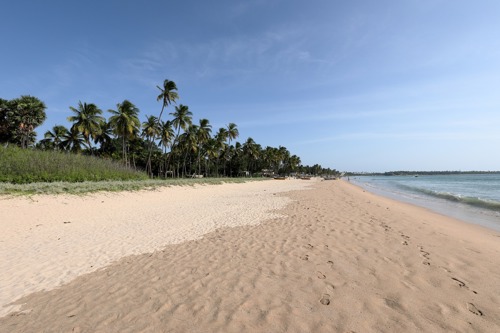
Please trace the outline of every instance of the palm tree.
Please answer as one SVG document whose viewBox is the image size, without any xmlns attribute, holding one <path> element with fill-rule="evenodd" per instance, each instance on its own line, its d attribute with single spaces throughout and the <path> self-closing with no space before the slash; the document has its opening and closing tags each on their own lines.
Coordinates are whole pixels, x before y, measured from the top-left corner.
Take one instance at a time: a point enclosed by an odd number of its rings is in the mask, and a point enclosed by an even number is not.
<svg viewBox="0 0 500 333">
<path fill-rule="evenodd" d="M 61 143 L 64 137 L 68 132 L 67 128 L 61 125 L 57 125 L 52 128 L 52 131 L 47 131 L 44 135 L 44 139 L 39 142 L 43 144 L 44 145 L 50 145 L 53 149 L 58 150 L 62 148 L 62 147 Z"/>
<path fill-rule="evenodd" d="M 156 86 L 161 92 L 157 97 L 157 101 L 162 101 L 162 108 L 158 118 L 157 119 L 159 127 L 160 125 L 161 118 L 165 108 L 166 107 L 177 100 L 179 97 L 178 93 L 176 92 L 177 88 L 175 82 L 167 79 L 163 83 L 163 88 Z M 151 156 L 154 138 L 152 136 L 149 146 L 148 160 L 147 164 L 151 165 Z"/>
<path fill-rule="evenodd" d="M 230 162 L 229 166 L 230 166 L 229 170 L 231 175 L 235 175 L 238 176 L 242 170 L 243 154 L 243 146 L 240 142 L 236 141 L 235 144 L 230 147 Z"/>
<path fill-rule="evenodd" d="M 172 121 L 173 126 L 177 129 L 177 133 L 176 136 L 178 137 L 180 133 L 180 129 L 186 130 L 186 129 L 192 122 L 192 113 L 187 106 L 180 104 L 181 105 L 175 107 L 175 112 L 169 114 L 175 118 Z"/>
<path fill-rule="evenodd" d="M 142 136 L 146 138 L 150 144 L 150 153 L 152 149 L 152 144 L 154 141 L 156 137 L 158 137 L 160 130 L 158 123 L 158 119 L 154 116 L 147 116 L 146 121 L 142 123 Z M 151 178 L 152 176 L 151 154 L 149 154 L 148 161 L 147 160 L 146 170 L 150 176 Z"/>
<path fill-rule="evenodd" d="M 211 163 L 214 164 L 214 161 L 218 161 L 219 147 L 217 140 L 214 138 L 209 138 L 204 147 L 206 155 L 206 162 L 205 169 L 208 176 L 210 174 L 209 170 L 210 170 L 209 164 Z M 218 170 L 217 173 L 218 175 Z"/>
<path fill-rule="evenodd" d="M 110 123 L 114 133 L 120 138 L 122 139 L 122 158 L 125 165 L 129 166 L 129 161 L 127 157 L 127 146 L 128 140 L 138 133 L 139 128 L 141 124 L 138 117 L 139 110 L 134 104 L 127 100 L 125 100 L 121 103 L 118 103 L 116 110 L 108 110 L 112 115 L 109 119 L 109 123 Z"/>
<path fill-rule="evenodd" d="M 164 148 L 164 153 L 168 152 L 167 151 L 167 148 L 171 145 L 175 134 L 172 126 L 172 122 L 171 121 L 167 121 L 165 122 L 161 122 L 160 131 L 160 142 L 161 144 Z"/>
<path fill-rule="evenodd" d="M 165 107 L 176 101 L 179 97 L 177 91 L 176 93 L 177 88 L 175 82 L 170 80 L 166 79 L 163 84 L 163 88 L 162 88 L 158 86 L 157 87 L 161 92 L 157 97 L 157 101 L 162 101 L 162 108 L 160 114 L 157 121 L 161 121 L 161 117 Z"/>
<path fill-rule="evenodd" d="M 279 145 L 278 152 L 278 157 L 279 161 L 278 162 L 278 170 L 282 169 L 285 174 L 288 171 L 286 167 L 289 162 L 290 157 L 290 153 L 287 149 L 286 147 L 280 146 Z"/>
<path fill-rule="evenodd" d="M 112 127 L 110 123 L 105 121 L 101 126 L 101 130 L 99 134 L 94 138 L 94 143 L 101 145 L 99 150 L 101 155 L 106 153 L 107 152 L 112 152 L 114 146 L 112 142 L 113 136 L 113 132 Z"/>
<path fill-rule="evenodd" d="M 231 140 L 236 138 L 239 136 L 239 132 L 237 128 L 237 125 L 233 123 L 229 123 L 227 126 L 227 138 L 228 142 L 227 146 L 228 152 L 227 150 L 226 158 L 224 164 L 224 175 L 226 175 L 226 162 L 229 158 L 229 149 L 231 141 Z"/>
<path fill-rule="evenodd" d="M 237 125 L 233 123 L 229 123 L 227 126 L 227 132 L 228 146 L 229 146 L 231 141 L 239 136 L 239 132 L 237 128 Z"/>
<path fill-rule="evenodd" d="M 226 143 L 225 145 L 225 141 L 227 137 L 227 132 L 226 128 L 221 127 L 216 134 L 215 138 L 216 142 L 217 153 L 216 166 L 216 173 L 218 177 L 219 175 L 219 161 L 220 157 L 225 149 Z"/>
<path fill-rule="evenodd" d="M 105 121 L 103 117 L 101 116 L 102 112 L 96 105 L 91 103 L 89 104 L 79 101 L 77 109 L 70 106 L 70 110 L 75 114 L 72 116 L 68 117 L 68 120 L 73 123 L 72 129 L 76 130 L 83 135 L 85 142 L 90 150 L 93 151 L 90 142 L 90 138 L 94 139 L 101 131 L 101 126 Z"/>
<path fill-rule="evenodd" d="M 199 125 L 197 134 L 198 150 L 198 157 L 197 155 L 198 163 L 198 174 L 201 174 L 201 155 L 202 147 L 210 138 L 211 131 L 212 127 L 209 123 L 209 119 L 200 119 L 199 121 Z"/>
<path fill-rule="evenodd" d="M 293 155 L 289 157 L 288 167 L 291 172 L 296 172 L 301 163 L 301 159 L 297 155 Z"/>
<path fill-rule="evenodd" d="M 181 129 L 185 130 L 189 127 L 188 126 L 192 124 L 192 113 L 187 106 L 180 104 L 181 105 L 175 107 L 175 112 L 169 114 L 174 117 L 172 121 L 173 126 L 177 129 L 176 137 L 175 137 L 173 146 L 176 146 L 178 143 L 180 132 Z"/>
<path fill-rule="evenodd" d="M 265 168 L 268 169 L 272 170 L 274 172 L 278 172 L 277 166 L 279 157 L 278 156 L 278 149 L 273 147 L 267 146 L 263 152 L 263 160 Z"/>
<path fill-rule="evenodd" d="M 167 148 L 172 146 L 171 145 L 174 137 L 174 132 L 171 121 L 162 122 L 164 121 L 161 122 L 160 131 L 160 142 L 164 149 L 165 161 L 164 168 L 165 166 L 165 176 L 167 175 L 168 169 L 168 163 Z"/>
<path fill-rule="evenodd" d="M 45 111 L 46 107 L 44 103 L 35 97 L 27 95 L 7 102 L 2 99 L 3 111 L 3 122 L 5 122 L 2 127 L 5 127 L 9 133 L 6 133 L 9 138 L 7 141 L 19 144 L 22 148 L 26 148 L 35 142 L 36 138 L 36 133 L 34 129 L 45 121 L 46 117 Z M 4 137 L 5 133 L 1 133 L 0 137 Z"/>
<path fill-rule="evenodd" d="M 252 162 L 258 159 L 259 155 L 259 147 L 251 137 L 249 137 L 245 142 L 243 145 L 243 152 L 246 158 L 246 163 L 247 161 L 246 168 L 249 172 L 252 168 Z"/>
<path fill-rule="evenodd" d="M 198 149 L 198 144 L 197 139 L 199 126 L 191 124 L 181 136 L 179 142 L 184 147 L 183 170 L 183 176 L 187 174 L 186 166 L 187 162 L 187 158 L 189 153 L 196 153 Z M 191 169 L 190 172 L 191 174 Z"/>
<path fill-rule="evenodd" d="M 64 150 L 76 153 L 79 153 L 81 150 L 81 148 L 84 143 L 84 139 L 82 135 L 76 128 L 73 127 L 63 135 L 61 142 L 61 146 Z"/>
</svg>

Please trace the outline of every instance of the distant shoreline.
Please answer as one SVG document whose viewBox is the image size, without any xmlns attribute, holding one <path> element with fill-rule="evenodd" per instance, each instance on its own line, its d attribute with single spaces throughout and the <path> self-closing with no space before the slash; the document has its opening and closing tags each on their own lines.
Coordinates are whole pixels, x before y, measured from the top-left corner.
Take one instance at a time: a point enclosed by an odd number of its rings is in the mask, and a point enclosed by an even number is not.
<svg viewBox="0 0 500 333">
<path fill-rule="evenodd" d="M 500 171 L 390 171 L 386 172 L 346 172 L 345 175 L 348 176 L 408 176 L 429 175 L 446 175 L 469 174 L 500 174 Z"/>
</svg>

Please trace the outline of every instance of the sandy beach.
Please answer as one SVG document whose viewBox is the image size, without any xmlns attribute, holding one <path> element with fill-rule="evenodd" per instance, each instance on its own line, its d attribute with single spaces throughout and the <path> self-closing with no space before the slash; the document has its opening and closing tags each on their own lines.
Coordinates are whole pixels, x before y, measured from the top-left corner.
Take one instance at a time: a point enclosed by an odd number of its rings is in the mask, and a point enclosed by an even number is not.
<svg viewBox="0 0 500 333">
<path fill-rule="evenodd" d="M 500 332 L 500 233 L 465 223 L 413 206 L 374 195 L 347 182 L 309 180 L 270 181 L 190 187 L 173 187 L 156 190 L 124 193 L 103 193 L 84 196 L 37 196 L 0 199 L 0 332 L 422 332 Z"/>
</svg>

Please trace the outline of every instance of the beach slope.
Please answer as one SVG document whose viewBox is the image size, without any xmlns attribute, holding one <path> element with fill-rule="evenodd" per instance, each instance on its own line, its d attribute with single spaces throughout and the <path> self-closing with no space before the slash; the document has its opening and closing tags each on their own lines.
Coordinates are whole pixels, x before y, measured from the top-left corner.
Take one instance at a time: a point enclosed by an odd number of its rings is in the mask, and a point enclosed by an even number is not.
<svg viewBox="0 0 500 333">
<path fill-rule="evenodd" d="M 27 294 L 16 302 L 21 308 L 0 318 L 0 332 L 62 331 L 69 332 L 408 332 L 500 332 L 500 236 L 498 232 L 467 224 L 416 207 L 373 195 L 343 181 L 296 181 L 288 180 L 232 185 L 233 193 L 226 184 L 220 188 L 221 194 L 205 206 L 213 188 L 166 189 L 163 195 L 173 199 L 181 191 L 189 191 L 185 198 L 197 196 L 196 191 L 207 190 L 207 194 L 181 210 L 166 213 L 152 208 L 160 203 L 154 200 L 156 193 L 143 202 L 145 193 L 109 194 L 100 206 L 95 198 L 73 200 L 90 200 L 94 211 L 107 217 L 88 226 L 106 234 L 105 223 L 118 223 L 113 219 L 114 205 L 132 206 L 138 200 L 155 212 L 140 218 L 130 218 L 140 225 L 152 219 L 165 223 L 172 218 L 192 226 L 161 246 L 161 239 L 149 252 L 135 244 L 137 254 L 111 260 L 96 271 L 77 270 L 79 276 L 54 289 Z M 57 231 L 78 224 L 76 217 L 67 218 L 68 212 L 54 211 L 52 218 L 59 222 L 53 226 L 51 242 L 42 242 L 37 251 L 42 252 L 57 241 Z M 17 266 L 1 273 L 2 290 L 18 289 L 18 283 L 8 276 L 22 269 Z M 257 207 L 250 222 L 239 225 L 217 224 L 218 220 L 230 221 L 243 219 L 251 204 Z M 3 209 L 14 209 L 25 204 L 17 199 L 2 201 Z M 159 232 L 148 227 L 140 227 L 145 236 L 139 243 Z M 75 248 L 91 247 L 91 241 L 81 244 L 76 236 L 72 241 Z M 121 226 L 132 240 L 135 232 L 130 223 Z M 191 240 L 181 240 L 193 230 L 204 230 Z M 17 258 L 27 254 L 28 249 L 20 248 L 21 253 L 11 253 Z M 270 209 L 276 209 L 274 217 L 260 214 Z M 73 231 L 85 241 L 85 229 Z M 16 238 L 7 244 L 13 247 L 24 239 Z M 202 225 L 215 220 L 213 230 Z M 292 192 L 278 191 L 284 183 Z M 61 272 L 56 263 L 51 263 L 52 271 Z M 130 247 L 124 235 L 122 248 Z M 103 244 L 96 253 L 105 253 Z M 234 205 L 236 210 L 224 210 Z M 126 220 L 126 214 L 117 217 Z M 1 258 L 10 258 L 5 252 Z"/>
</svg>

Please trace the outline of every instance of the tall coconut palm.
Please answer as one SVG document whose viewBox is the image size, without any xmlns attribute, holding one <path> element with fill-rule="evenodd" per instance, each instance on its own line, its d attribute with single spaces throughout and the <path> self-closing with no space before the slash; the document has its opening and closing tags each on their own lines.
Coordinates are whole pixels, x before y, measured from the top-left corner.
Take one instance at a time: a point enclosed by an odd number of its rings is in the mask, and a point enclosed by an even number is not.
<svg viewBox="0 0 500 333">
<path fill-rule="evenodd" d="M 165 171 L 165 176 L 167 175 L 168 169 L 168 157 L 171 155 L 167 155 L 167 150 L 172 144 L 174 136 L 174 132 L 171 121 L 169 121 L 163 122 L 162 120 L 160 127 L 160 142 L 163 147 L 164 151 L 164 155 L 165 161 L 164 165 Z"/>
<path fill-rule="evenodd" d="M 160 130 L 158 123 L 158 119 L 154 116 L 147 116 L 146 121 L 142 123 L 142 136 L 146 138 L 148 142 L 150 142 L 150 148 L 152 148 L 151 143 L 154 143 L 155 138 L 159 136 Z M 146 167 L 148 173 L 152 178 L 152 174 L 151 155 L 149 155 Z"/>
<path fill-rule="evenodd" d="M 62 147 L 61 143 L 64 137 L 68 132 L 68 130 L 65 126 L 59 125 L 57 125 L 52 128 L 52 132 L 51 130 L 47 131 L 44 135 L 44 139 L 40 141 L 43 145 L 49 146 L 50 145 L 53 149 L 58 150 L 62 148 Z"/>
<path fill-rule="evenodd" d="M 134 104 L 127 100 L 122 101 L 124 102 L 117 104 L 116 110 L 107 110 L 113 115 L 109 118 L 109 122 L 114 132 L 118 137 L 122 139 L 122 158 L 125 165 L 129 166 L 129 161 L 127 157 L 127 146 L 128 140 L 137 134 L 141 125 L 138 116 L 139 110 Z"/>
<path fill-rule="evenodd" d="M 161 92 L 157 97 L 157 101 L 162 101 L 162 108 L 160 114 L 157 121 L 161 121 L 161 117 L 165 107 L 168 107 L 171 103 L 175 103 L 175 102 L 179 97 L 178 93 L 177 92 L 176 93 L 177 89 L 175 82 L 167 79 L 163 81 L 163 88 L 162 88 L 158 86 L 157 87 Z"/>
<path fill-rule="evenodd" d="M 278 170 L 283 168 L 283 172 L 287 172 L 288 171 L 286 167 L 289 162 L 290 157 L 290 153 L 286 147 L 280 146 L 279 145 L 278 152 L 278 160 L 279 158 L 278 165 Z"/>
<path fill-rule="evenodd" d="M 278 156 L 278 149 L 273 147 L 268 146 L 264 149 L 263 154 L 263 158 L 264 166 L 268 169 L 272 170 L 274 172 L 278 172 L 277 166 L 279 157 Z"/>
<path fill-rule="evenodd" d="M 72 130 L 73 128 L 83 135 L 85 142 L 91 152 L 92 150 L 90 142 L 90 138 L 94 139 L 101 131 L 101 126 L 105 121 L 103 117 L 101 116 L 102 112 L 95 104 L 91 103 L 89 104 L 79 101 L 77 109 L 70 106 L 70 110 L 75 114 L 72 116 L 68 117 L 68 121 L 73 122 Z"/>
<path fill-rule="evenodd" d="M 159 128 L 161 119 L 161 118 L 165 108 L 169 105 L 177 100 L 179 96 L 177 92 L 177 88 L 175 82 L 167 79 L 163 81 L 163 87 L 157 86 L 161 93 L 157 97 L 157 101 L 162 101 L 162 106 L 161 111 L 157 120 Z M 151 166 L 151 157 L 154 138 L 153 136 L 149 144 L 148 160 L 147 164 Z"/>
<path fill-rule="evenodd" d="M 239 136 L 239 132 L 237 128 L 237 125 L 233 123 L 229 123 L 227 126 L 227 142 L 228 140 L 227 147 L 226 158 L 224 164 L 224 175 L 226 175 L 226 162 L 229 158 L 229 149 L 231 141 L 231 140 L 236 138 Z"/>
<path fill-rule="evenodd" d="M 180 104 L 180 105 L 175 107 L 175 112 L 170 113 L 171 116 L 173 116 L 172 125 L 178 130 L 175 137 L 173 146 L 176 146 L 178 143 L 181 129 L 186 130 L 192 123 L 192 113 L 189 109 L 188 106 Z"/>
<path fill-rule="evenodd" d="M 191 124 L 182 135 L 179 142 L 182 144 L 184 153 L 183 164 L 183 176 L 187 174 L 187 170 L 186 168 L 188 155 L 191 153 L 191 155 L 197 152 L 198 148 L 198 144 L 197 140 L 199 127 L 197 125 Z"/>
<path fill-rule="evenodd" d="M 233 175 L 239 175 L 242 170 L 243 154 L 243 146 L 240 142 L 236 141 L 235 144 L 230 147 L 230 174 Z M 232 172 L 235 171 L 234 173 Z"/>
<path fill-rule="evenodd" d="M 216 139 L 214 138 L 209 138 L 204 147 L 206 155 L 206 163 L 205 168 L 207 175 L 210 175 L 210 164 L 215 164 L 215 161 L 218 160 L 219 152 L 218 143 Z"/>
<path fill-rule="evenodd" d="M 237 125 L 233 123 L 229 123 L 227 126 L 227 134 L 228 146 L 230 145 L 231 141 L 239 136 L 239 132 L 237 128 Z"/>
<path fill-rule="evenodd" d="M 198 174 L 201 174 L 201 153 L 203 145 L 210 139 L 211 131 L 212 127 L 210 124 L 208 119 L 200 119 L 199 121 L 199 125 L 197 133 L 198 151 L 198 157 L 197 155 L 198 163 Z"/>
<path fill-rule="evenodd" d="M 84 143 L 84 139 L 83 135 L 75 128 L 73 127 L 63 135 L 61 142 L 61 146 L 64 150 L 69 151 L 75 153 L 79 153 L 81 150 L 82 146 Z"/>
<path fill-rule="evenodd" d="M 167 148 L 172 144 L 175 133 L 174 132 L 171 121 L 167 121 L 165 122 L 161 122 L 160 131 L 160 142 L 164 149 L 164 153 L 168 152 L 167 151 Z"/>
<path fill-rule="evenodd" d="M 111 124 L 110 123 L 105 121 L 105 122 L 101 124 L 101 130 L 99 134 L 94 138 L 94 143 L 99 144 L 100 146 L 100 154 L 104 154 L 111 151 L 113 146 L 112 140 L 114 135 Z"/>
<path fill-rule="evenodd" d="M 255 162 L 259 157 L 259 147 L 251 137 L 249 137 L 245 142 L 243 145 L 243 152 L 245 155 L 247 163 L 246 167 L 249 172 L 252 168 L 252 162 Z"/>
<path fill-rule="evenodd" d="M 301 159 L 297 155 L 293 155 L 289 157 L 288 167 L 291 172 L 296 172 L 298 169 L 301 163 Z"/>
<path fill-rule="evenodd" d="M 192 124 L 192 113 L 189 109 L 188 106 L 180 104 L 180 105 L 175 107 L 175 112 L 169 114 L 174 117 L 173 118 L 172 122 L 173 126 L 177 129 L 177 133 L 176 136 L 178 137 L 180 133 L 180 129 L 186 130 L 188 126 Z"/>
<path fill-rule="evenodd" d="M 215 136 L 215 137 L 218 153 L 217 152 L 216 167 L 216 173 L 218 177 L 219 175 L 219 160 L 221 156 L 223 151 L 225 150 L 226 146 L 225 140 L 227 139 L 227 129 L 222 127 L 221 126 Z"/>
</svg>

